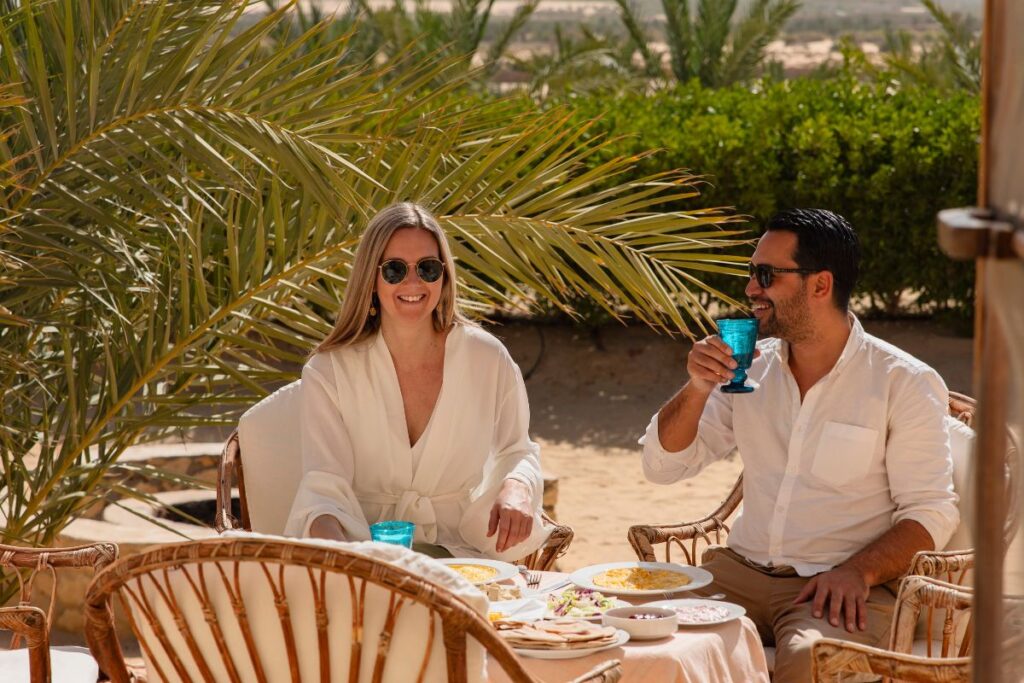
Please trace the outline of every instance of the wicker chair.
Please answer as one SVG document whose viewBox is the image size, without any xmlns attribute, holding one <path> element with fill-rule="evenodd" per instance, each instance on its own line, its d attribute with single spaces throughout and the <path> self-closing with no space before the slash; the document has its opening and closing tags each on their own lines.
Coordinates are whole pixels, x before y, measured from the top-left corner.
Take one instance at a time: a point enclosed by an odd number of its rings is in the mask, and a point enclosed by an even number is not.
<svg viewBox="0 0 1024 683">
<path fill-rule="evenodd" d="M 656 525 L 635 525 L 628 530 L 628 539 L 638 558 L 644 561 L 656 561 L 654 546 L 665 544 L 664 561 L 672 561 L 672 547 L 677 546 L 682 555 L 681 561 L 691 565 L 699 564 L 702 550 L 709 545 L 724 543 L 729 531 L 729 522 L 742 500 L 742 473 L 727 497 L 713 513 L 691 523 Z M 915 556 L 908 573 L 935 577 L 961 586 L 974 563 L 973 549 L 959 549 L 955 550 L 918 552 Z M 1007 546 L 1016 532 L 1018 520 L 1016 515 L 1017 473 L 1015 439 L 1011 433 L 1007 455 L 1008 486 L 1011 496 L 1004 530 Z M 976 404 L 972 398 L 951 392 L 949 402 L 949 415 L 970 427 Z"/>
<path fill-rule="evenodd" d="M 294 453 L 298 437 L 300 380 L 287 385 L 259 402 L 242 416 L 238 426 L 225 443 L 219 468 L 215 525 L 218 531 L 234 529 L 278 535 L 283 533 L 289 505 L 298 487 L 301 474 L 294 458 L 276 457 L 278 453 Z M 551 570 L 557 559 L 565 554 L 574 537 L 572 527 L 558 524 L 544 514 L 544 520 L 554 528 L 546 543 L 538 550 L 517 562 L 533 570 Z M 262 452 L 244 470 L 241 442 L 260 444 Z M 237 489 L 240 506 L 239 515 L 232 514 L 231 505 L 233 492 Z M 249 499 L 262 501 L 258 508 L 250 507 Z"/>
<path fill-rule="evenodd" d="M 391 546 L 395 561 L 409 561 L 408 569 L 342 548 L 340 544 L 258 539 L 209 539 L 160 547 L 119 561 L 98 574 L 90 586 L 86 600 L 86 639 L 98 662 L 113 683 L 131 682 L 114 629 L 112 603 L 116 598 L 128 616 L 147 663 L 148 680 L 189 682 L 298 681 L 448 681 L 460 683 L 483 676 L 484 651 L 495 659 L 512 680 L 521 683 L 536 683 L 486 619 L 452 591 L 471 587 L 465 582 L 450 583 L 451 591 L 416 574 L 426 563 L 450 577 L 449 573 L 414 552 Z M 620 677 L 619 663 L 611 659 L 577 680 L 611 683 Z M 467 599 L 483 598 L 470 589 Z"/>
<path fill-rule="evenodd" d="M 927 577 L 909 576 L 902 579 L 893 616 L 893 626 L 888 650 L 827 638 L 815 643 L 812 650 L 814 678 L 815 683 L 829 683 L 842 680 L 846 674 L 876 674 L 902 681 L 925 681 L 935 683 L 970 682 L 970 656 L 972 647 L 971 608 L 972 597 L 969 589 Z M 928 631 L 924 642 L 915 637 L 922 617 Z M 932 626 L 940 615 L 941 637 L 935 639 Z"/>
<path fill-rule="evenodd" d="M 54 604 L 52 598 L 48 613 L 30 604 L 36 575 L 43 570 L 53 572 L 52 595 L 56 595 L 57 569 L 91 567 L 98 571 L 116 559 L 118 550 L 114 544 L 101 543 L 61 549 L 25 548 L 0 544 L 0 568 L 15 571 L 21 587 L 18 606 L 0 607 L 0 629 L 14 632 L 11 649 L 0 653 L 0 671 L 34 683 L 49 683 L 53 669 L 51 658 L 67 659 L 68 668 L 81 667 L 81 657 L 88 656 L 70 649 L 51 649 L 49 634 L 50 619 Z M 24 639 L 27 649 L 28 674 L 21 668 L 21 651 L 14 649 L 19 639 Z M 4 662 L 16 656 L 20 661 Z M 12 674 L 12 667 L 18 671 Z"/>
</svg>

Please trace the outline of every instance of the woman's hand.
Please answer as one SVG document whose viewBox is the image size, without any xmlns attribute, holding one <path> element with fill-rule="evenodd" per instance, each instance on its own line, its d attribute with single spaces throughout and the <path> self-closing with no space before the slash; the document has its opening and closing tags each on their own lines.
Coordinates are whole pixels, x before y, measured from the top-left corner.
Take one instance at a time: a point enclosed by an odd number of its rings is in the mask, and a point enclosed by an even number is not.
<svg viewBox="0 0 1024 683">
<path fill-rule="evenodd" d="M 491 510 L 487 536 L 490 537 L 498 534 L 496 545 L 497 552 L 503 552 L 527 539 L 532 531 L 533 515 L 531 489 L 524 483 L 515 479 L 506 479 L 495 503 Z"/>
</svg>

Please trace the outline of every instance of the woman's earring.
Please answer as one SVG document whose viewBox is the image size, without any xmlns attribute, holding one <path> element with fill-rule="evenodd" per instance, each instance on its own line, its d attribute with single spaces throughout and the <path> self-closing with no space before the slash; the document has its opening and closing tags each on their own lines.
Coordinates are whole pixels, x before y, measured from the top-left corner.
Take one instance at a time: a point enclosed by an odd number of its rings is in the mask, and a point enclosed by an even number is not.
<svg viewBox="0 0 1024 683">
<path fill-rule="evenodd" d="M 368 313 L 370 317 L 374 317 L 378 314 L 377 303 L 378 300 L 376 295 L 372 295 L 371 302 Z"/>
</svg>

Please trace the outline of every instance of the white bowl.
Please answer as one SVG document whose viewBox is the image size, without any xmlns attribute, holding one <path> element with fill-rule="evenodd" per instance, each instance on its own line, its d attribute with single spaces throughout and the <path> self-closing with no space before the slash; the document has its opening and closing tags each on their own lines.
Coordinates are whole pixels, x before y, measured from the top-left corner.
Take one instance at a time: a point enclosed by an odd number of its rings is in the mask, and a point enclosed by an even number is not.
<svg viewBox="0 0 1024 683">
<path fill-rule="evenodd" d="M 636 606 L 612 608 L 603 613 L 602 624 L 627 631 L 632 639 L 645 640 L 663 638 L 672 635 L 678 629 L 678 616 L 674 610 L 658 607 Z M 658 618 L 638 619 L 629 617 L 639 614 L 656 614 Z"/>
</svg>

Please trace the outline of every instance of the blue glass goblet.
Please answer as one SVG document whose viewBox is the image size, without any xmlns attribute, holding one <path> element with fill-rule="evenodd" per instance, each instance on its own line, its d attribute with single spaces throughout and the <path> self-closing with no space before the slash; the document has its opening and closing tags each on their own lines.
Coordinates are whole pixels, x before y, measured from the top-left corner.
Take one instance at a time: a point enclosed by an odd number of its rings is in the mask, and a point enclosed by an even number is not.
<svg viewBox="0 0 1024 683">
<path fill-rule="evenodd" d="M 734 376 L 730 383 L 722 386 L 721 391 L 727 393 L 748 393 L 754 391 L 754 387 L 746 385 L 747 375 L 746 371 L 751 366 L 757 338 L 758 322 L 756 318 L 727 318 L 717 320 L 718 331 L 720 338 L 733 350 L 733 358 L 739 366 L 734 370 Z"/>
</svg>

